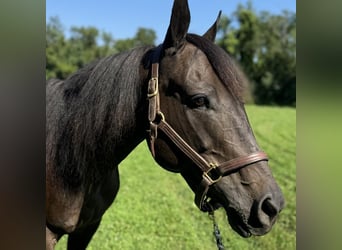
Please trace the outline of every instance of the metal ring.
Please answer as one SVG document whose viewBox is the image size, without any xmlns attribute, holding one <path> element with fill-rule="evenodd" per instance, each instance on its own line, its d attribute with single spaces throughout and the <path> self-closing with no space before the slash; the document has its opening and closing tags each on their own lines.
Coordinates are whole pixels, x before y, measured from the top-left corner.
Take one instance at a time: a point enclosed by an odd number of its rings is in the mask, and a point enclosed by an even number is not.
<svg viewBox="0 0 342 250">
<path fill-rule="evenodd" d="M 161 117 L 161 121 L 165 121 L 165 117 L 163 113 L 160 111 L 158 111 L 157 114 Z"/>
</svg>

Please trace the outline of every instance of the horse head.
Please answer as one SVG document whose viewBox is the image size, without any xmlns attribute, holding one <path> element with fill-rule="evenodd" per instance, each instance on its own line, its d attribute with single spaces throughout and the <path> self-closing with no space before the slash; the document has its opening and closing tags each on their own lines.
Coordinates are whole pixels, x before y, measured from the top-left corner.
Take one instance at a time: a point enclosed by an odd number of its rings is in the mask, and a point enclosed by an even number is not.
<svg viewBox="0 0 342 250">
<path fill-rule="evenodd" d="M 206 33 L 202 36 L 187 33 L 190 22 L 190 14 L 187 1 L 176 0 L 173 7 L 170 22 L 164 42 L 153 52 L 151 57 L 159 67 L 152 69 L 152 79 L 157 78 L 157 83 L 152 81 L 149 92 L 150 105 L 149 110 L 151 129 L 155 135 L 150 134 L 149 145 L 158 163 L 167 170 L 180 173 L 194 192 L 197 198 L 196 203 L 203 212 L 223 206 L 226 211 L 230 225 L 243 237 L 248 237 L 252 235 L 263 235 L 271 229 L 279 213 L 284 206 L 284 199 L 281 191 L 274 179 L 268 166 L 266 154 L 261 152 L 251 128 L 245 110 L 241 95 L 242 78 L 235 64 L 228 54 L 213 43 L 216 35 L 217 20 Z"/>
</svg>

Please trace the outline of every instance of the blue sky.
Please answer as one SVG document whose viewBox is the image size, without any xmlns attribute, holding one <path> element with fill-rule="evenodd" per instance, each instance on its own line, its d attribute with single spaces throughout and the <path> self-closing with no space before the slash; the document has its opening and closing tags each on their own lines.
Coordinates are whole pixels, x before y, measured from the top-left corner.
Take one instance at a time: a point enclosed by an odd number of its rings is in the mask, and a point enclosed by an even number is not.
<svg viewBox="0 0 342 250">
<path fill-rule="evenodd" d="M 157 43 L 162 42 L 168 26 L 170 18 L 173 0 L 123 0 L 119 1 L 109 0 L 98 0 L 94 1 L 86 0 L 46 0 L 46 20 L 48 21 L 51 16 L 59 16 L 67 35 L 71 26 L 93 26 L 102 31 L 110 32 L 115 39 L 132 38 L 139 27 L 150 28 L 157 32 Z M 248 0 L 189 0 L 189 4 L 191 15 L 191 22 L 189 32 L 202 34 L 209 28 L 216 18 L 220 9 L 224 14 L 229 16 L 236 8 L 239 3 L 245 4 Z M 253 2 L 254 9 L 258 12 L 263 11 L 267 11 L 274 14 L 278 14 L 285 10 L 296 12 L 296 0 L 260 0 Z"/>
</svg>

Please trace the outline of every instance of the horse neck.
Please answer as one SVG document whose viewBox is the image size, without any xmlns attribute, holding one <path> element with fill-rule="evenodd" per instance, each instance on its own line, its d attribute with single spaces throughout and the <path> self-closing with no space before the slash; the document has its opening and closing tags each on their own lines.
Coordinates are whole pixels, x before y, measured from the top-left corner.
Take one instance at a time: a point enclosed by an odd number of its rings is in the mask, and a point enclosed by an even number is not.
<svg viewBox="0 0 342 250">
<path fill-rule="evenodd" d="M 69 117 L 77 122 L 73 136 L 79 139 L 79 143 L 80 155 L 84 155 L 88 162 L 94 162 L 101 165 L 117 165 L 144 139 L 147 119 L 147 106 L 146 99 L 148 70 L 144 69 L 141 61 L 148 48 L 142 48 L 105 58 L 95 65 L 82 88 L 82 95 L 78 101 L 73 100 L 72 104 L 76 104 L 75 113 L 71 113 Z M 82 147 L 82 142 L 87 148 Z"/>
<path fill-rule="evenodd" d="M 136 112 L 132 114 L 133 118 L 124 119 L 126 118 L 120 120 L 118 129 L 122 131 L 120 135 L 114 137 L 114 142 L 110 150 L 109 155 L 112 151 L 114 157 L 114 161 L 115 165 L 119 164 L 137 145 L 145 139 L 146 127 L 147 111 L 145 107 L 144 102 L 143 105 L 137 104 L 136 107 Z"/>
<path fill-rule="evenodd" d="M 148 48 L 140 48 L 129 53 L 137 53 L 139 56 L 130 55 L 131 58 L 140 58 L 140 59 L 134 59 L 136 63 L 132 62 L 130 66 L 128 61 L 122 64 L 121 68 L 128 67 L 126 75 L 121 80 L 117 81 L 119 91 L 116 91 L 117 95 L 117 101 L 116 106 L 107 125 L 108 129 L 105 134 L 113 139 L 107 145 L 110 155 L 112 153 L 114 157 L 114 164 L 120 163 L 141 141 L 145 139 L 147 119 L 147 103 L 146 101 L 147 85 L 149 71 L 141 64 L 141 54 L 145 54 Z M 131 72 L 135 70 L 136 74 Z M 143 53 L 140 52 L 142 49 Z M 136 67 L 133 69 L 129 68 Z"/>
</svg>

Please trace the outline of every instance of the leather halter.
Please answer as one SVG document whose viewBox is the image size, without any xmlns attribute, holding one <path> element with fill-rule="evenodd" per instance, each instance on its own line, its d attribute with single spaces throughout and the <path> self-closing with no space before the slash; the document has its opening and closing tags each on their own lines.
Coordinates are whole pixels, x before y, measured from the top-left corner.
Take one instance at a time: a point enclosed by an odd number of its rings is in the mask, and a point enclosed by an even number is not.
<svg viewBox="0 0 342 250">
<path fill-rule="evenodd" d="M 157 47 L 155 52 L 152 56 L 151 77 L 148 84 L 148 91 L 147 96 L 149 101 L 148 114 L 148 118 L 150 126 L 149 133 L 149 147 L 153 157 L 155 157 L 155 149 L 154 144 L 159 130 L 163 132 L 177 147 L 180 150 L 202 171 L 202 179 L 198 189 L 195 193 L 195 203 L 199 208 L 202 211 L 206 212 L 212 210 L 212 206 L 209 204 L 207 194 L 210 186 L 221 180 L 221 178 L 249 165 L 261 161 L 268 161 L 268 157 L 265 153 L 260 151 L 244 156 L 239 157 L 219 164 L 208 162 L 199 154 L 186 142 L 182 139 L 180 135 L 166 122 L 164 114 L 160 111 L 160 99 L 158 87 L 158 76 L 159 60 L 162 46 Z"/>
</svg>

